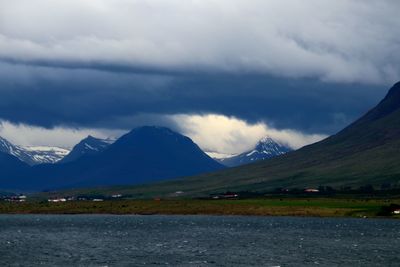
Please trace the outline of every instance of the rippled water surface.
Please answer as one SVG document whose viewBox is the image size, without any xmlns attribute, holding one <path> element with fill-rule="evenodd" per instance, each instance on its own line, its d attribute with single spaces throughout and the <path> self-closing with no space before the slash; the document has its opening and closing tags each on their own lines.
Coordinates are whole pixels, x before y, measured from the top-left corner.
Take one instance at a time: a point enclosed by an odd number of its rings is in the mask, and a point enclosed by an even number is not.
<svg viewBox="0 0 400 267">
<path fill-rule="evenodd" d="M 272 217 L 230 217 L 208 216 L 122 216 L 100 215 L 0 215 L 0 266 L 7 266 L 315 266 L 400 266 L 400 221 L 391 220 Z"/>
</svg>

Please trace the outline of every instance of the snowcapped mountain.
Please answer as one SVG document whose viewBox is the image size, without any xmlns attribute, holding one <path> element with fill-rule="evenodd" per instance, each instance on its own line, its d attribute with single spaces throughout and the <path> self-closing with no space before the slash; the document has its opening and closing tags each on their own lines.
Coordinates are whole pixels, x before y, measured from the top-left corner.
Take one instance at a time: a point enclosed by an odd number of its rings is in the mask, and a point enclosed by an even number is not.
<svg viewBox="0 0 400 267">
<path fill-rule="evenodd" d="M 104 139 L 96 138 L 92 136 L 89 135 L 89 136 L 82 140 L 76 145 L 73 148 L 70 153 L 63 158 L 60 162 L 61 163 L 65 163 L 74 161 L 82 157 L 82 156 L 95 154 L 104 151 L 108 146 L 112 144 L 115 140 L 109 139 Z"/>
<path fill-rule="evenodd" d="M 57 147 L 37 146 L 24 147 L 12 144 L 4 138 L 0 137 L 0 151 L 5 153 L 16 157 L 20 160 L 30 165 L 36 165 L 46 163 L 54 163 L 60 160 L 69 153 L 69 150 L 62 148 Z"/>
<path fill-rule="evenodd" d="M 251 163 L 256 161 L 270 158 L 278 156 L 286 153 L 292 151 L 292 149 L 288 147 L 278 143 L 268 136 L 259 141 L 253 150 L 231 157 L 220 159 L 218 161 L 227 166 L 232 167 L 246 164 Z"/>
<path fill-rule="evenodd" d="M 36 164 L 40 164 L 47 163 L 52 164 L 57 162 L 61 160 L 67 155 L 70 153 L 70 150 L 63 148 L 58 147 L 42 146 L 28 146 L 22 148 L 28 153 L 29 153 L 35 163 Z"/>
</svg>

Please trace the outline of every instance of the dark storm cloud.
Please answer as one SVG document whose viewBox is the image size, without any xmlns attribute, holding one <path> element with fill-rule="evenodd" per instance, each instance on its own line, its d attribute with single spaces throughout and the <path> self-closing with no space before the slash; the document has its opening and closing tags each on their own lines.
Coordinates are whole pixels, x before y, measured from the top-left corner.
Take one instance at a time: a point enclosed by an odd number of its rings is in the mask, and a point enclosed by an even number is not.
<svg viewBox="0 0 400 267">
<path fill-rule="evenodd" d="M 332 133 L 371 107 L 385 92 L 386 86 L 351 85 L 321 82 L 314 79 L 285 79 L 259 75 L 197 74 L 173 75 L 137 74 L 126 72 L 116 72 L 81 69 L 69 69 L 0 64 L 0 91 L 2 96 L 0 100 L 0 117 L 8 121 L 48 127 L 60 125 L 128 129 L 138 124 L 163 124 L 162 118 L 156 115 L 169 114 L 190 114 L 215 113 L 238 117 L 250 122 L 264 121 L 278 128 L 288 128 L 311 132 Z"/>
</svg>

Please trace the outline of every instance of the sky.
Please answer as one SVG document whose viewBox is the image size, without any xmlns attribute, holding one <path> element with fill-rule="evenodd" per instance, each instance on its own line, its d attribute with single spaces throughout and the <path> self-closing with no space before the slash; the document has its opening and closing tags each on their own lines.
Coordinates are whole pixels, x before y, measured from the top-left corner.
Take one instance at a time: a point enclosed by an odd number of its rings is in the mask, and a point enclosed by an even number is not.
<svg viewBox="0 0 400 267">
<path fill-rule="evenodd" d="M 52 145 L 70 147 L 89 134 L 101 137 L 118 137 L 133 128 L 145 125 L 159 125 L 169 127 L 190 137 L 205 150 L 233 154 L 245 151 L 266 135 L 295 148 L 317 141 L 338 131 L 374 106 L 400 77 L 400 21 L 398 17 L 400 2 L 396 0 L 307 0 L 104 0 L 0 0 L 0 135 L 19 145 Z"/>
</svg>

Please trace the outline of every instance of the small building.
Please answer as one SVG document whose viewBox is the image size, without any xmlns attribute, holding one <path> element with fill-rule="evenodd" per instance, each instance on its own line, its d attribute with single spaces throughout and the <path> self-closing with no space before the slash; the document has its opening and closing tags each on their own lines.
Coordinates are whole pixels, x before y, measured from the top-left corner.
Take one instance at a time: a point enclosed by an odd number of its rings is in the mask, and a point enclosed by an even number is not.
<svg viewBox="0 0 400 267">
<path fill-rule="evenodd" d="M 236 199 L 240 196 L 239 195 L 238 193 L 231 192 L 227 192 L 223 194 L 214 194 L 210 196 L 213 199 Z"/>
<path fill-rule="evenodd" d="M 235 193 L 227 193 L 223 195 L 223 198 L 232 199 L 233 198 L 237 198 L 239 195 Z"/>
<path fill-rule="evenodd" d="M 97 202 L 101 202 L 105 200 L 98 198 L 96 198 L 91 201 Z"/>
<path fill-rule="evenodd" d="M 317 189 L 312 188 L 308 188 L 304 190 L 304 192 L 309 193 L 317 193 L 320 191 Z"/>
<path fill-rule="evenodd" d="M 12 196 L 9 198 L 5 199 L 6 201 L 13 202 L 25 202 L 27 198 L 25 195 L 20 195 L 18 196 Z"/>
<path fill-rule="evenodd" d="M 61 202 L 65 202 L 68 200 L 65 198 L 52 198 L 47 200 L 49 201 L 47 202 L 57 203 Z"/>
<path fill-rule="evenodd" d="M 122 196 L 122 194 L 114 194 L 110 197 L 115 198 L 121 198 Z"/>
</svg>

